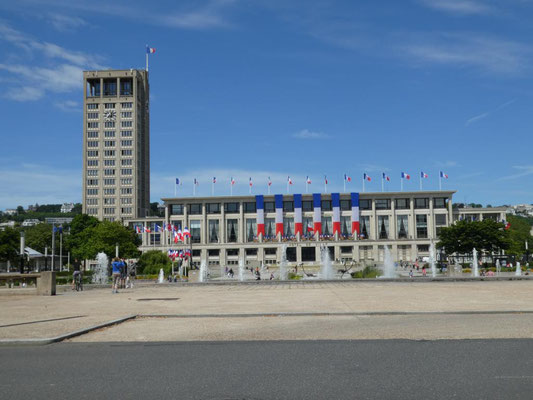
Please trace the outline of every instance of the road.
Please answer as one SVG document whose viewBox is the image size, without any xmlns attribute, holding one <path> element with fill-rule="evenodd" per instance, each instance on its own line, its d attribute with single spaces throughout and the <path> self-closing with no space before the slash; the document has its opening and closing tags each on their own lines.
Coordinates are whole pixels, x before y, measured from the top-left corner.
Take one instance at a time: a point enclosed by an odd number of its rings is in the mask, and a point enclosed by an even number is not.
<svg viewBox="0 0 533 400">
<path fill-rule="evenodd" d="M 496 339 L 492 340 L 453 340 L 431 341 L 388 340 L 360 341 L 289 341 L 130 343 L 67 343 L 38 347 L 14 347 L 0 348 L 0 391 L 2 398 L 11 399 L 45 398 L 54 399 L 93 399 L 97 398 L 144 399 L 428 399 L 530 399 L 533 392 L 533 339 Z"/>
</svg>

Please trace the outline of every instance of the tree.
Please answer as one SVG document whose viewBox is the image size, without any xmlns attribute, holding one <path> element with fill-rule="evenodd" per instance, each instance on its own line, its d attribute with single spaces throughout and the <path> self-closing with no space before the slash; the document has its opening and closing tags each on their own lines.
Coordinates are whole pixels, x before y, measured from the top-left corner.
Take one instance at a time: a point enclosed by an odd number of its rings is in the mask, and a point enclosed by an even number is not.
<svg viewBox="0 0 533 400">
<path fill-rule="evenodd" d="M 525 242 L 528 241 L 528 247 L 530 250 L 533 249 L 533 238 L 531 235 L 531 223 L 528 218 L 507 214 L 507 221 L 510 225 L 508 232 L 509 232 L 510 242 L 510 246 L 508 250 L 508 254 L 515 255 L 523 255 L 526 251 L 525 246 Z"/>
<path fill-rule="evenodd" d="M 24 214 L 25 212 L 24 207 L 19 205 L 16 210 L 17 210 L 17 214 Z"/>
<path fill-rule="evenodd" d="M 0 232 L 0 261 L 8 261 L 15 262 L 17 258 L 18 254 L 19 245 L 20 237 L 18 232 L 14 228 L 7 227 L 6 229 Z"/>
<path fill-rule="evenodd" d="M 168 256 L 164 253 L 160 251 L 156 250 L 151 250 L 142 254 L 137 264 L 140 270 L 144 274 L 158 274 L 161 268 L 163 269 L 167 276 L 171 271 L 171 262 Z"/>
<path fill-rule="evenodd" d="M 133 230 L 126 227 L 118 222 L 103 221 L 94 226 L 84 229 L 80 236 L 81 242 L 78 248 L 73 253 L 75 257 L 83 259 L 95 259 L 99 252 L 104 252 L 110 258 L 115 257 L 115 246 L 119 244 L 119 257 L 128 258 L 136 258 L 140 254 L 136 247 L 140 244 L 140 240 Z"/>
<path fill-rule="evenodd" d="M 491 219 L 486 219 L 482 221 L 467 221 L 465 220 L 459 221 L 449 227 L 442 228 L 440 232 L 440 240 L 437 244 L 437 247 L 445 249 L 446 254 L 454 254 L 452 253 L 466 254 L 471 253 L 473 249 L 491 252 L 509 248 L 510 243 L 509 234 L 504 228 L 504 224 L 495 221 Z"/>
<path fill-rule="evenodd" d="M 67 240 L 72 253 L 72 256 L 76 259 L 83 259 L 83 245 L 88 238 L 84 230 L 95 227 L 101 222 L 97 218 L 90 216 L 86 214 L 79 214 L 74 217 L 70 225 L 70 234 Z"/>
<path fill-rule="evenodd" d="M 52 241 L 52 226 L 48 224 L 43 223 L 30 227 L 24 228 L 25 234 L 25 242 L 27 246 L 43 254 L 45 253 L 45 247 L 51 247 Z M 57 248 L 59 248 L 59 240 L 57 243 Z"/>
</svg>

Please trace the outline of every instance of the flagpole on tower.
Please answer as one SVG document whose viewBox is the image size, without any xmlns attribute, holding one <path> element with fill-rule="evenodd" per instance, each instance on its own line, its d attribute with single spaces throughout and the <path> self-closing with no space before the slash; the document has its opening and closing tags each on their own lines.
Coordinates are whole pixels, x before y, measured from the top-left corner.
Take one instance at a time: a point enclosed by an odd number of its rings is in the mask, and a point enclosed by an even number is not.
<svg viewBox="0 0 533 400">
<path fill-rule="evenodd" d="M 381 186 L 382 192 L 384 192 L 384 182 L 385 178 L 383 173 L 382 175 L 382 179 Z"/>
<path fill-rule="evenodd" d="M 148 49 L 148 45 L 146 44 L 146 70 L 148 73 L 149 67 L 149 60 L 148 62 L 149 58 L 148 55 L 149 51 Z"/>
<path fill-rule="evenodd" d="M 419 181 L 420 191 L 422 191 L 422 172 L 419 177 Z"/>
<path fill-rule="evenodd" d="M 442 172 L 440 172 L 439 175 L 439 191 L 442 191 Z"/>
<path fill-rule="evenodd" d="M 404 179 L 402 175 L 401 180 L 401 190 L 403 193 L 403 181 Z"/>
<path fill-rule="evenodd" d="M 346 193 L 346 176 L 344 177 L 343 186 L 343 192 Z"/>
<path fill-rule="evenodd" d="M 365 192 L 365 182 L 366 178 L 364 175 L 363 180 L 363 187 L 362 191 Z"/>
</svg>

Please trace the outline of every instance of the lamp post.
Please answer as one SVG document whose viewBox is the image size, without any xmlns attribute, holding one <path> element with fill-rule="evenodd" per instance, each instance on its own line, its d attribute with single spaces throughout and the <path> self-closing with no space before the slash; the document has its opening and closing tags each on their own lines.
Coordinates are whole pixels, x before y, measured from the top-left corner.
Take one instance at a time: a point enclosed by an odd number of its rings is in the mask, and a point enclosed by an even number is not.
<svg viewBox="0 0 533 400">
<path fill-rule="evenodd" d="M 24 262 L 25 242 L 25 234 L 22 230 L 20 233 L 20 273 L 23 274 L 24 272 Z"/>
<path fill-rule="evenodd" d="M 117 258 L 119 257 L 119 244 L 120 243 L 116 242 L 115 255 L 116 259 Z"/>
</svg>

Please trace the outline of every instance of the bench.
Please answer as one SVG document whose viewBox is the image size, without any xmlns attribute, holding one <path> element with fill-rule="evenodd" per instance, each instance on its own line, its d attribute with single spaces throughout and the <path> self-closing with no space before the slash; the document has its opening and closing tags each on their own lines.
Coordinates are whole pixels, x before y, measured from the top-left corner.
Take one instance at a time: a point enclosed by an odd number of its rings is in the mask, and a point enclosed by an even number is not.
<svg viewBox="0 0 533 400">
<path fill-rule="evenodd" d="M 13 283 L 19 281 L 36 280 L 37 295 L 46 295 L 50 296 L 56 294 L 56 273 L 52 271 L 44 271 L 39 273 L 29 273 L 25 274 L 15 273 L 4 273 L 0 274 L 0 281 L 6 281 L 8 284 L 8 286 L 12 286 Z"/>
</svg>

